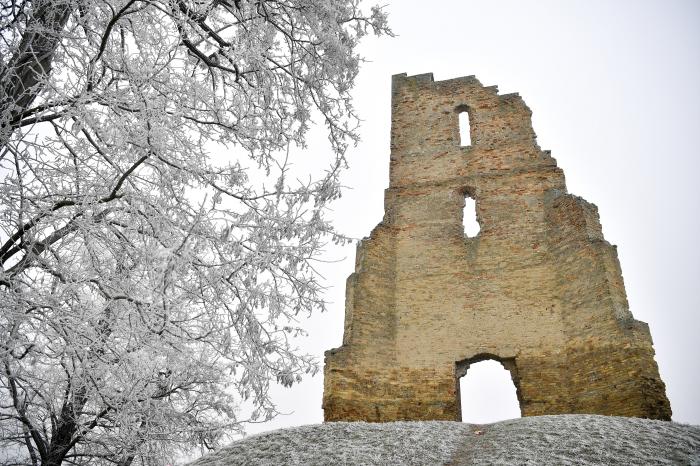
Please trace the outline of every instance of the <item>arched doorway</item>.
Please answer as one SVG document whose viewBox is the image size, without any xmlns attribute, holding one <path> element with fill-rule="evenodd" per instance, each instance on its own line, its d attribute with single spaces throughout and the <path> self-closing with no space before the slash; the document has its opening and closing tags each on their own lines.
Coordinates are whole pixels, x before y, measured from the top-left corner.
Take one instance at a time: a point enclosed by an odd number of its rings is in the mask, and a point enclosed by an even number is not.
<svg viewBox="0 0 700 466">
<path fill-rule="evenodd" d="M 460 362 L 456 364 L 457 389 L 462 421 L 474 424 L 483 424 L 521 417 L 520 399 L 518 385 L 519 383 L 514 359 L 502 359 L 492 355 L 483 354 Z"/>
</svg>

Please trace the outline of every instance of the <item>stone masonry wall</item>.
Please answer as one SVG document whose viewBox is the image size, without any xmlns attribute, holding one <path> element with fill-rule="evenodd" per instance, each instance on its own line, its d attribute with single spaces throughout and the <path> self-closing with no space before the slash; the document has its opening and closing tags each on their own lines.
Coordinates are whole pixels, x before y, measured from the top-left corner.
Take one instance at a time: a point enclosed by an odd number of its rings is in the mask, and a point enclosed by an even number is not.
<svg viewBox="0 0 700 466">
<path fill-rule="evenodd" d="M 499 360 L 512 375 L 523 415 L 587 413 L 670 419 L 671 411 L 656 364 L 648 325 L 635 320 L 629 311 L 616 249 L 603 238 L 596 206 L 567 193 L 563 173 L 549 153 L 539 149 L 531 123 L 531 112 L 518 94 L 498 95 L 496 87 L 483 87 L 473 76 L 435 82 L 431 74 L 408 77 L 404 74 L 393 76 L 390 185 L 385 193 L 385 219 L 357 247 L 356 270 L 347 280 L 345 332 L 342 346 L 326 353 L 323 409 L 326 421 L 349 420 L 382 421 L 405 420 L 461 420 L 458 380 L 471 364 L 485 359 Z M 466 195 L 475 199 L 480 232 L 473 238 L 465 237 L 462 219 Z M 458 113 L 468 111 L 472 145 L 460 146 Z"/>
</svg>

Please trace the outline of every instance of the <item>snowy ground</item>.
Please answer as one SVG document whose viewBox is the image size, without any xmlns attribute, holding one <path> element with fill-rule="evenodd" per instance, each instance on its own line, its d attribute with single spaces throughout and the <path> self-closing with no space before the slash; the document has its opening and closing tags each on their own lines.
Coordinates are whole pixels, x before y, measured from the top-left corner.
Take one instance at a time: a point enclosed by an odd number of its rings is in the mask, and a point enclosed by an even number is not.
<svg viewBox="0 0 700 466">
<path fill-rule="evenodd" d="M 400 422 L 379 424 L 338 422 L 284 429 L 249 437 L 194 462 L 190 466 L 265 465 L 466 465 L 479 464 L 500 465 L 541 464 L 564 465 L 568 464 L 595 465 L 648 465 L 653 464 L 700 465 L 700 426 L 691 426 L 667 422 L 629 418 L 586 415 L 561 415 L 530 417 L 483 425 L 473 425 L 455 422 Z"/>
</svg>

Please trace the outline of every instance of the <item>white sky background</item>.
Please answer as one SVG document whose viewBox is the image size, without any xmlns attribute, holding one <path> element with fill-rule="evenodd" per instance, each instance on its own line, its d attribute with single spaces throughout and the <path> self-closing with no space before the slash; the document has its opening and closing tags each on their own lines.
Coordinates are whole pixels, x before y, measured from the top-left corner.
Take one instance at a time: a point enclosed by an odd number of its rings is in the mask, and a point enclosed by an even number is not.
<svg viewBox="0 0 700 466">
<path fill-rule="evenodd" d="M 700 425 L 699 303 L 700 271 L 700 213 L 698 192 L 700 117 L 700 2 L 673 0 L 643 1 L 546 1 L 396 0 L 387 6 L 396 38 L 366 39 L 360 51 L 370 61 L 363 66 L 354 92 L 356 108 L 364 120 L 361 144 L 347 154 L 351 169 L 345 173 L 344 184 L 350 188 L 334 207 L 337 228 L 356 238 L 366 237 L 383 216 L 383 191 L 388 185 L 391 75 L 404 72 L 412 75 L 433 71 L 436 81 L 474 74 L 484 85 L 498 85 L 501 94 L 519 92 L 533 112 L 533 123 L 541 149 L 549 149 L 566 175 L 568 190 L 598 206 L 606 240 L 617 245 L 631 310 L 636 319 L 649 323 L 662 379 L 666 383 L 675 421 Z M 308 320 L 309 337 L 299 344 L 322 360 L 324 350 L 340 346 L 343 326 L 345 278 L 353 271 L 355 246 L 329 250 L 330 257 L 346 259 L 322 267 L 328 286 L 329 312 Z M 281 410 L 294 413 L 265 424 L 249 426 L 249 434 L 289 426 L 322 422 L 322 373 L 290 389 L 274 389 Z M 320 131 L 311 136 L 308 152 L 295 154 L 310 161 L 322 156 L 329 147 Z"/>
</svg>

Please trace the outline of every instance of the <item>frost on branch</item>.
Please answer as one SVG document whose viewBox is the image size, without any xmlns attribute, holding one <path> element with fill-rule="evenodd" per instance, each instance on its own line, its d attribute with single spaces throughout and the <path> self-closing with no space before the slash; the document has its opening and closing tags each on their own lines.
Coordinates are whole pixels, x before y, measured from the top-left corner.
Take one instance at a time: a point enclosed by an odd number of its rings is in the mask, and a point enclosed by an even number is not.
<svg viewBox="0 0 700 466">
<path fill-rule="evenodd" d="M 327 240 L 342 241 L 323 216 L 328 202 L 338 197 L 344 150 L 357 139 L 357 121 L 349 95 L 361 61 L 355 50 L 361 35 L 389 33 L 384 12 L 376 7 L 366 16 L 356 0 L 156 0 L 146 1 L 52 0 L 0 0 L 0 373 L 0 449 L 18 457 L 1 459 L 36 464 L 84 463 L 159 464 L 186 448 L 213 448 L 248 420 L 237 408 L 242 398 L 251 400 L 255 419 L 268 419 L 277 413 L 267 393 L 270 381 L 290 385 L 317 368 L 314 360 L 293 351 L 289 338 L 300 332 L 298 318 L 325 307 L 313 263 Z M 313 116 L 326 126 L 333 157 L 304 183 L 291 176 L 285 151 L 291 145 L 302 146 Z M 211 157 L 211 151 L 226 146 L 226 158 Z"/>
</svg>

